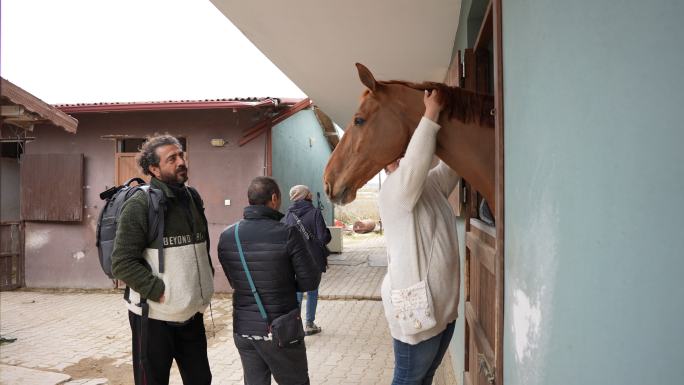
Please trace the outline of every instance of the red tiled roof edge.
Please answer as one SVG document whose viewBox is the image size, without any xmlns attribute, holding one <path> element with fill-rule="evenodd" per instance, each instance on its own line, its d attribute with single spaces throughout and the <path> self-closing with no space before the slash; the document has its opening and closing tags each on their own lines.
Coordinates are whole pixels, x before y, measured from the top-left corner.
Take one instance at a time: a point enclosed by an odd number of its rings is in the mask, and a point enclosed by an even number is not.
<svg viewBox="0 0 684 385">
<path fill-rule="evenodd" d="M 96 113 L 111 112 L 134 111 L 152 111 L 175 110 L 189 110 L 208 109 L 253 108 L 267 106 L 273 106 L 281 104 L 292 105 L 305 99 L 285 98 L 247 98 L 243 99 L 222 99 L 200 100 L 183 100 L 169 101 L 147 102 L 104 103 L 61 104 L 59 104 L 53 106 L 66 113 Z"/>
</svg>

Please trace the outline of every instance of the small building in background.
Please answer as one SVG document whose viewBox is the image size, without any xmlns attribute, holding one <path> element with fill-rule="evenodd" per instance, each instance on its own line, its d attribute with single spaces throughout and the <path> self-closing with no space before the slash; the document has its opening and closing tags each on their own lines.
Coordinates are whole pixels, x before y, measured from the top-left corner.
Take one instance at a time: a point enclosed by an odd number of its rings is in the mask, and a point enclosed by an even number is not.
<svg viewBox="0 0 684 385">
<path fill-rule="evenodd" d="M 76 133 L 78 120 L 51 106 L 25 90 L 2 78 L 0 82 L 0 103 L 2 122 L 0 129 L 0 290 L 9 290 L 24 286 L 24 225 L 21 214 L 20 189 L 20 157 L 27 143 L 34 139 L 34 128 L 39 124 L 47 131 L 56 131 L 62 133 Z M 58 191 L 61 186 L 56 186 L 54 191 Z"/>
<path fill-rule="evenodd" d="M 211 255 L 215 266 L 219 266 L 216 250 L 217 237 L 224 228 L 242 218 L 243 208 L 248 205 L 246 190 L 251 179 L 281 169 L 280 162 L 298 165 L 308 164 L 308 168 L 298 166 L 289 172 L 275 175 L 283 191 L 302 180 L 313 181 L 317 178 L 309 173 L 318 172 L 319 190 L 322 172 L 334 142 L 316 117 L 310 99 L 298 100 L 263 98 L 213 100 L 80 104 L 58 105 L 58 109 L 77 118 L 79 122 L 78 132 L 67 132 L 44 125 L 37 125 L 17 157 L 21 178 L 19 200 L 20 218 L 25 228 L 25 286 L 37 288 L 110 288 L 114 284 L 101 272 L 95 240 L 98 215 L 104 204 L 98 194 L 133 177 L 144 177 L 135 162 L 135 156 L 146 137 L 156 134 L 169 134 L 179 138 L 184 147 L 189 171 L 189 184 L 198 189 L 204 200 L 212 245 Z M 216 291 L 231 291 L 227 281 L 219 268 L 215 277 Z M 326 218 L 332 225 L 332 208 L 322 193 L 323 204 L 327 207 Z M 290 147 L 309 146 L 309 151 L 291 151 Z"/>
<path fill-rule="evenodd" d="M 330 226 L 334 224 L 334 209 L 325 192 L 322 179 L 323 172 L 332 151 L 339 141 L 339 137 L 331 120 L 319 108 L 314 108 L 303 111 L 275 126 L 272 131 L 272 148 L 273 160 L 272 175 L 278 181 L 283 192 L 283 205 L 281 210 L 285 213 L 292 203 L 287 195 L 292 186 L 302 184 L 308 186 L 313 196 L 313 202 L 315 206 L 321 209 L 326 223 Z"/>
</svg>

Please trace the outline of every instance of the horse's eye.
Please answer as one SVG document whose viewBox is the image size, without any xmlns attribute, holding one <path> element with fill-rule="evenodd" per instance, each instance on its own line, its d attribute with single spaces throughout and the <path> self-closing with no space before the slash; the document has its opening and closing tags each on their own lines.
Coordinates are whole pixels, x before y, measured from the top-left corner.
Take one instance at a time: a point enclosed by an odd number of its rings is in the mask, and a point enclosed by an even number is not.
<svg viewBox="0 0 684 385">
<path fill-rule="evenodd" d="M 356 117 L 354 120 L 354 124 L 358 126 L 364 125 L 365 121 L 364 119 L 360 117 Z"/>
</svg>

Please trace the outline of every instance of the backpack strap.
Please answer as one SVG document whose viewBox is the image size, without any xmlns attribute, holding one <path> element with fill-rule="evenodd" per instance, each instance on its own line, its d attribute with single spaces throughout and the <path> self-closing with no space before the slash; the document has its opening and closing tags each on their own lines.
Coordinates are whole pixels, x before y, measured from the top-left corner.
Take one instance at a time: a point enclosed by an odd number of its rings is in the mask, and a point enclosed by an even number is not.
<svg viewBox="0 0 684 385">
<path fill-rule="evenodd" d="M 105 211 L 106 205 L 110 203 L 108 202 L 105 203 L 105 208 L 102 209 L 99 214 L 97 223 L 96 236 L 96 246 L 99 250 L 101 238 L 101 229 Z"/>
<path fill-rule="evenodd" d="M 190 186 L 186 186 L 191 195 L 191 196 L 195 203 L 197 207 L 200 211 L 204 211 L 204 208 L 203 201 L 197 190 Z"/>
<path fill-rule="evenodd" d="M 166 198 L 162 190 L 153 188 L 149 185 L 145 185 L 140 187 L 146 194 L 148 201 L 148 244 L 156 243 L 158 251 L 158 269 L 159 273 L 164 273 L 164 251 L 163 240 L 165 224 Z M 148 347 L 148 341 L 149 305 L 146 298 L 140 296 L 140 302 L 136 305 L 141 308 L 140 329 L 140 350 L 141 354 L 140 359 L 143 370 L 146 370 L 148 361 L 147 353 Z M 125 296 L 129 295 L 130 290 L 127 286 Z"/>
<path fill-rule="evenodd" d="M 291 213 L 295 219 L 299 230 L 302 234 L 304 236 L 305 240 L 308 240 L 316 237 L 309 232 L 304 225 L 300 218 L 293 212 L 291 212 Z"/>
<path fill-rule="evenodd" d="M 148 185 L 141 187 L 146 193 L 148 200 L 148 243 L 157 245 L 158 253 L 158 267 L 159 273 L 164 273 L 164 268 L 165 264 L 163 238 L 165 230 L 165 222 L 166 200 L 165 196 L 162 190 L 152 188 Z"/>
<path fill-rule="evenodd" d="M 187 186 L 187 188 L 190 193 L 191 199 L 196 206 L 205 226 L 207 233 L 206 241 L 207 253 L 210 266 L 213 273 L 215 270 L 211 259 L 210 252 L 210 241 L 209 232 L 208 221 L 205 214 L 205 208 L 202 200 L 197 190 L 190 186 Z"/>
<path fill-rule="evenodd" d="M 140 302 L 137 306 L 141 307 L 140 329 L 140 359 L 143 371 L 147 369 L 148 357 L 148 347 L 149 311 L 149 305 L 145 298 L 141 298 Z"/>
</svg>

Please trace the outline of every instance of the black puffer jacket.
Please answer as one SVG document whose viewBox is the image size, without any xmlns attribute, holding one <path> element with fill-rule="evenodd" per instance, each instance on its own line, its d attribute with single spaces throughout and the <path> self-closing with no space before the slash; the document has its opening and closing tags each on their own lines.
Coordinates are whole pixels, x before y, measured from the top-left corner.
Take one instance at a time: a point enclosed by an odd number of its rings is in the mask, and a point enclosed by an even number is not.
<svg viewBox="0 0 684 385">
<path fill-rule="evenodd" d="M 293 227 L 297 225 L 295 215 L 300 219 L 304 227 L 307 229 L 308 233 L 316 237 L 318 241 L 311 240 L 308 244 L 309 251 L 317 262 L 322 272 L 326 272 L 327 264 L 327 255 L 323 255 L 322 245 L 327 245 L 331 240 L 331 235 L 330 231 L 327 227 L 324 219 L 320 210 L 315 207 L 311 201 L 303 199 L 295 202 L 290 207 L 283 221 Z"/>
<path fill-rule="evenodd" d="M 244 209 L 244 220 L 240 222 L 239 235 L 245 257 L 255 285 L 270 321 L 298 307 L 296 296 L 297 291 L 304 292 L 316 289 L 320 281 L 321 275 L 312 257 L 307 250 L 302 236 L 297 229 L 289 227 L 278 221 L 284 216 L 279 212 L 265 206 L 249 206 Z M 268 334 L 268 323 L 262 319 L 241 262 L 234 235 L 235 226 L 231 225 L 221 234 L 218 246 L 219 260 L 230 283 L 234 290 L 233 299 L 233 329 L 237 334 L 244 335 L 264 336 Z"/>
</svg>

